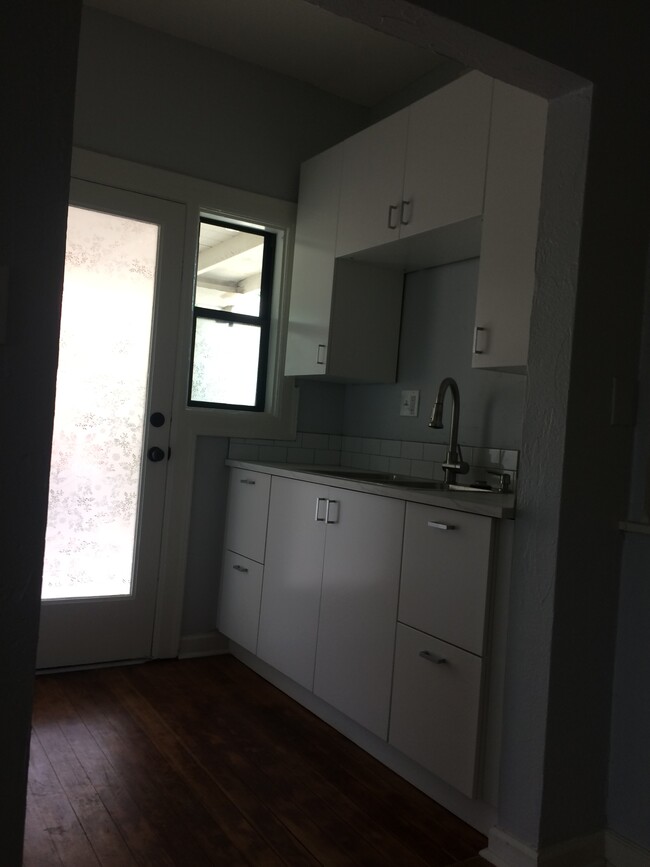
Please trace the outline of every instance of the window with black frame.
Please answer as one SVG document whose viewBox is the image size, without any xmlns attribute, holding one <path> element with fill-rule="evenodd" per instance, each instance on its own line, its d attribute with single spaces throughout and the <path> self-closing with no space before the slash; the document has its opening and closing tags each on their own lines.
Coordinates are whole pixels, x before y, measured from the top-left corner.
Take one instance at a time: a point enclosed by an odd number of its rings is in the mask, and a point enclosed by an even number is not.
<svg viewBox="0 0 650 867">
<path fill-rule="evenodd" d="M 276 234 L 262 228 L 204 216 L 200 220 L 199 244 L 194 298 L 192 352 L 188 405 L 260 412 L 264 410 Z"/>
</svg>

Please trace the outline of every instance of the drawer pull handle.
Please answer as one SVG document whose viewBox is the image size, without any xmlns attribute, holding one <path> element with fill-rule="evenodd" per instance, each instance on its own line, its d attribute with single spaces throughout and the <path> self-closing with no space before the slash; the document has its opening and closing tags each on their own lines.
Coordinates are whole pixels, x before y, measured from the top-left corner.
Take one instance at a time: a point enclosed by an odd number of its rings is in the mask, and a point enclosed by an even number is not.
<svg viewBox="0 0 650 867">
<path fill-rule="evenodd" d="M 232 568 L 237 571 L 243 573 L 248 573 L 249 569 L 246 567 L 242 566 L 238 564 L 234 564 Z"/>
<path fill-rule="evenodd" d="M 428 527 L 441 530 L 454 530 L 456 526 L 452 525 L 433 521 L 428 521 L 427 523 Z"/>
<path fill-rule="evenodd" d="M 419 652 L 419 656 L 424 659 L 435 664 L 443 664 L 447 663 L 447 659 L 431 652 L 427 650 L 423 650 Z"/>
<path fill-rule="evenodd" d="M 322 497 L 318 497 L 316 501 L 316 505 L 315 520 L 317 522 L 326 522 L 326 515 L 321 518 L 321 505 L 327 502 L 327 499 Z"/>
<path fill-rule="evenodd" d="M 255 480 L 246 478 L 243 478 L 239 480 L 241 484 L 250 485 L 254 485 L 256 484 Z"/>
<path fill-rule="evenodd" d="M 388 210 L 388 214 L 387 229 L 393 230 L 397 228 L 398 222 L 397 213 L 399 209 L 398 205 L 390 204 Z"/>
</svg>

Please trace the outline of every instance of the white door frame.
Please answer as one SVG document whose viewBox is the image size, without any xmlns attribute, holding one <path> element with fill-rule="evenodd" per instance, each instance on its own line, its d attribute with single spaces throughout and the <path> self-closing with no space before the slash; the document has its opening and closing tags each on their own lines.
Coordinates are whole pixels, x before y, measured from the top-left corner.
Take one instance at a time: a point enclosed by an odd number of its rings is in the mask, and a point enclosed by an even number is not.
<svg viewBox="0 0 650 867">
<path fill-rule="evenodd" d="M 286 439 L 295 435 L 297 399 L 292 379 L 283 376 L 284 354 L 289 296 L 288 291 L 276 294 L 274 301 L 271 363 L 269 369 L 271 395 L 269 411 L 261 413 L 230 413 L 186 407 L 187 379 L 191 345 L 191 323 L 199 218 L 202 211 L 233 216 L 279 229 L 283 234 L 282 252 L 276 256 L 281 270 L 280 281 L 283 287 L 289 287 L 295 211 L 295 204 L 88 151 L 74 147 L 71 171 L 73 177 L 180 203 L 186 206 L 185 236 L 183 242 L 183 267 L 179 297 L 178 334 L 171 440 L 172 455 L 167 474 L 158 590 L 152 647 L 152 658 L 177 657 L 181 640 L 186 568 L 189 540 L 197 436 L 229 437 L 234 436 Z M 215 564 L 215 582 L 218 578 L 219 564 Z"/>
<path fill-rule="evenodd" d="M 184 205 L 73 177 L 70 188 L 70 206 L 148 223 L 158 227 L 155 279 L 152 295 L 151 335 L 148 341 L 147 378 L 133 558 L 133 582 L 129 593 L 122 595 L 47 598 L 42 601 L 37 667 L 42 668 L 95 664 L 150 657 L 157 597 L 168 460 L 153 462 L 147 459 L 147 450 L 155 445 L 167 453 L 171 432 L 178 324 L 179 285 L 181 280 L 185 215 Z M 150 425 L 149 416 L 154 411 L 163 413 L 163 426 Z M 102 329 L 102 311 L 98 309 L 96 321 L 88 327 Z M 124 309 L 119 315 L 129 317 L 129 309 Z"/>
</svg>

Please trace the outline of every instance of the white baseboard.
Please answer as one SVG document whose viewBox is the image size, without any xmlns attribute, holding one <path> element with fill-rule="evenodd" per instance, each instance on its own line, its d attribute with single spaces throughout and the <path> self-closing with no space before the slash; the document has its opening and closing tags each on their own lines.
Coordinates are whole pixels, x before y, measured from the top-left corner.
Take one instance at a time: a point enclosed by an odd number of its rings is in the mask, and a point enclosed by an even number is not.
<svg viewBox="0 0 650 867">
<path fill-rule="evenodd" d="M 404 756 L 386 742 L 373 734 L 310 692 L 236 644 L 231 643 L 230 652 L 239 660 L 343 735 L 380 762 L 481 833 L 486 834 L 496 821 L 496 809 L 483 801 L 469 799 Z"/>
<path fill-rule="evenodd" d="M 179 658 L 188 658 L 215 655 L 228 652 L 228 640 L 216 630 L 214 632 L 184 636 L 181 639 L 178 654 Z"/>
<path fill-rule="evenodd" d="M 481 856 L 496 867 L 606 867 L 604 834 L 600 832 L 586 837 L 577 838 L 538 850 L 526 844 L 496 826 L 490 830 L 488 836 L 488 848 L 480 852 Z"/>
<path fill-rule="evenodd" d="M 650 863 L 650 850 L 644 848 L 611 831 L 607 831 L 605 835 L 605 854 L 607 867 L 649 867 Z"/>
</svg>

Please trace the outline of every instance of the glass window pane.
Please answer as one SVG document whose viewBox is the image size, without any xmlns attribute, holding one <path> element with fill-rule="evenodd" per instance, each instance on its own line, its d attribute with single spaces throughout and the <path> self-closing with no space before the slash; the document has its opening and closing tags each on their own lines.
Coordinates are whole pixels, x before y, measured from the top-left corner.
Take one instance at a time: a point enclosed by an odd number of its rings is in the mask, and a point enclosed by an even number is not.
<svg viewBox="0 0 650 867">
<path fill-rule="evenodd" d="M 123 595 L 130 594 L 136 529 L 158 237 L 158 226 L 101 212 L 71 207 L 68 213 L 65 274 L 62 310 L 42 599 Z"/>
<path fill-rule="evenodd" d="M 264 239 L 263 235 L 201 221 L 200 228 L 195 299 L 195 306 L 213 310 L 218 310 L 254 316 L 258 316 L 260 311 L 260 294 Z"/>
<path fill-rule="evenodd" d="M 196 326 L 191 396 L 192 401 L 249 406 L 255 406 L 261 330 L 259 326 L 233 323 L 197 317 Z"/>
</svg>

